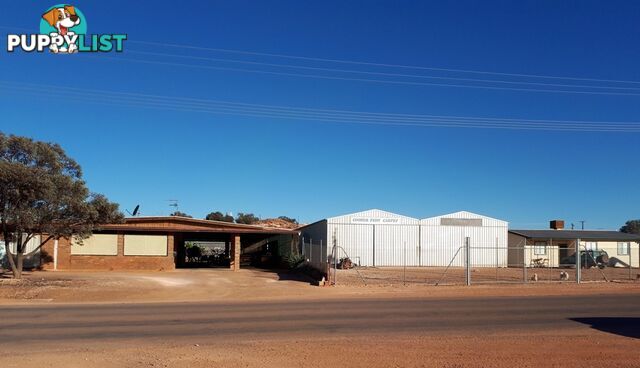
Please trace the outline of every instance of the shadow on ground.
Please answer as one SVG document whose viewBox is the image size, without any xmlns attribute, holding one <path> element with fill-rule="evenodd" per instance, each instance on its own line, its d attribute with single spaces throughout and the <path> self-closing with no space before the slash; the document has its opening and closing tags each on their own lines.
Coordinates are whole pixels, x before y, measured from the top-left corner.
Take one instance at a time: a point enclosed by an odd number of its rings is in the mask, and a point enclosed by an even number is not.
<svg viewBox="0 0 640 368">
<path fill-rule="evenodd" d="M 251 267 L 250 269 L 261 272 L 275 274 L 278 276 L 278 281 L 295 281 L 305 283 L 312 285 L 318 284 L 314 278 L 315 274 L 314 277 L 304 270 L 293 270 L 281 269 L 259 268 L 255 268 Z"/>
<path fill-rule="evenodd" d="M 570 320 L 588 325 L 592 328 L 604 332 L 606 332 L 622 336 L 640 339 L 640 318 L 632 317 L 587 317 L 585 318 L 570 318 Z"/>
</svg>

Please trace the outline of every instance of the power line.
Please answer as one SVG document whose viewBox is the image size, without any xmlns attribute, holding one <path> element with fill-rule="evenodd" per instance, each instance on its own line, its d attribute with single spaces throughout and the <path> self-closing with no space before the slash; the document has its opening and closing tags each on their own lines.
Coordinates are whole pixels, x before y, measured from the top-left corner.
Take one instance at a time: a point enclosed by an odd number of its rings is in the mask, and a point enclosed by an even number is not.
<svg viewBox="0 0 640 368">
<path fill-rule="evenodd" d="M 353 112 L 338 113 L 338 110 L 306 109 L 310 111 L 293 108 L 264 105 L 256 105 L 208 100 L 189 99 L 152 95 L 111 92 L 45 85 L 39 85 L 39 87 L 14 85 L 10 82 L 0 81 L 0 87 L 8 84 L 11 88 L 0 88 L 14 94 L 18 91 L 51 97 L 48 91 L 52 88 L 57 88 L 77 100 L 121 106 L 145 107 L 149 108 L 231 115 L 251 117 L 306 120 L 340 123 L 399 126 L 484 128 L 531 130 L 568 131 L 636 132 L 640 132 L 640 123 L 632 122 L 586 122 L 550 120 L 529 121 L 525 120 L 470 117 L 461 117 L 424 115 L 420 118 L 408 118 L 402 114 L 395 116 L 391 114 L 375 115 L 377 113 Z"/>
<path fill-rule="evenodd" d="M 127 53 L 168 57 L 206 61 L 264 66 L 319 71 L 323 71 L 343 73 L 360 74 L 409 78 L 432 79 L 461 81 L 483 83 L 496 83 L 516 85 L 526 85 L 556 87 L 602 89 L 625 90 L 640 91 L 640 87 L 626 87 L 602 86 L 571 84 L 546 83 L 540 82 L 511 81 L 490 79 L 466 78 L 409 74 L 366 71 L 347 69 L 342 69 L 285 64 L 271 63 L 253 61 L 217 58 L 154 52 L 150 52 L 133 50 L 127 50 Z"/>
<path fill-rule="evenodd" d="M 134 43 L 144 45 L 178 48 L 196 50 L 259 56 L 275 57 L 296 60 L 314 61 L 336 63 L 382 67 L 449 72 L 479 74 L 516 77 L 583 81 L 614 83 L 640 84 L 640 81 L 615 79 L 592 78 L 534 74 L 500 72 L 481 70 L 435 67 L 386 63 L 370 62 L 355 60 L 338 59 L 302 56 L 286 54 L 273 53 L 244 50 L 221 48 L 205 47 L 190 45 L 138 40 L 127 40 L 127 43 Z M 31 28 L 1 25 L 0 28 L 13 30 L 32 31 Z"/>
<path fill-rule="evenodd" d="M 451 116 L 420 114 L 386 113 L 331 109 L 305 108 L 298 107 L 243 103 L 219 100 L 191 98 L 138 93 L 109 91 L 96 89 L 78 88 L 63 86 L 6 81 L 0 80 L 0 84 L 5 84 L 14 89 L 19 88 L 40 90 L 44 87 L 52 89 L 67 91 L 73 91 L 84 94 L 89 93 L 110 96 L 123 96 L 129 98 L 139 97 L 140 98 L 148 98 L 172 101 L 176 100 L 199 104 L 204 104 L 208 105 L 215 104 L 227 105 L 276 110 L 289 110 L 297 112 L 310 112 L 327 114 L 334 113 L 349 115 L 407 119 L 418 118 L 418 119 L 425 118 L 484 120 L 511 122 L 523 122 L 582 125 L 587 124 L 630 125 L 635 125 L 640 124 L 640 122 L 618 121 L 602 121 L 598 122 L 581 120 L 561 120 L 527 119 L 501 118 L 476 117 L 460 116 Z"/>
<path fill-rule="evenodd" d="M 640 96 L 640 93 L 632 93 L 599 91 L 581 91 L 550 89 L 523 88 L 492 86 L 468 85 L 442 83 L 420 82 L 374 79 L 343 77 L 312 74 L 306 74 L 249 69 L 204 65 L 200 65 L 150 60 L 144 60 L 119 57 L 110 57 L 102 55 L 94 58 L 101 61 L 110 60 L 123 61 L 150 64 L 197 68 L 201 69 L 220 70 L 284 76 L 319 79 L 353 81 L 373 83 L 391 84 L 398 85 L 431 86 L 480 89 L 518 91 L 523 92 L 540 92 L 570 94 L 595 95 L 634 96 Z"/>
<path fill-rule="evenodd" d="M 408 120 L 419 120 L 427 118 L 462 120 L 474 120 L 489 121 L 501 123 L 520 122 L 547 123 L 552 125 L 567 124 L 581 126 L 592 124 L 605 124 L 609 127 L 632 127 L 638 124 L 634 122 L 607 122 L 552 120 L 514 119 L 502 118 L 487 118 L 433 115 L 374 113 L 368 112 L 341 110 L 298 108 L 291 107 L 240 103 L 216 100 L 208 100 L 132 93 L 112 92 L 99 90 L 83 89 L 49 85 L 40 85 L 0 81 L 10 87 L 12 91 L 21 90 L 39 90 L 45 87 L 64 91 L 68 95 L 73 93 L 83 95 L 92 94 L 109 98 L 124 98 L 145 101 L 149 99 L 165 102 L 181 101 L 198 107 L 216 105 L 223 105 L 239 106 L 263 112 L 289 112 L 298 113 L 310 111 L 316 114 L 354 118 Z"/>
<path fill-rule="evenodd" d="M 561 79 L 570 80 L 603 82 L 640 84 L 640 81 L 575 77 L 555 76 L 535 74 L 511 73 L 476 70 L 448 68 L 432 67 L 409 65 L 382 63 L 358 61 L 352 60 L 299 56 L 283 54 L 260 52 L 232 49 L 204 47 L 189 45 L 144 41 L 128 40 L 128 42 L 140 44 L 198 50 L 241 54 L 250 55 L 275 57 L 302 60 L 328 62 L 350 64 L 397 68 L 439 71 L 482 74 L 508 76 L 532 78 Z"/>
</svg>

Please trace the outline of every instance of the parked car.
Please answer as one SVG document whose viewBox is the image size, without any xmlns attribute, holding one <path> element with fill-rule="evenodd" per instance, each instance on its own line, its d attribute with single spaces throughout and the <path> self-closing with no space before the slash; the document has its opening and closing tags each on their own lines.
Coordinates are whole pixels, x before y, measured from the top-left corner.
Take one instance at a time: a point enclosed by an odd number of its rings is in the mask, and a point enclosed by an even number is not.
<svg viewBox="0 0 640 368">
<path fill-rule="evenodd" d="M 580 261 L 581 267 L 586 268 L 597 267 L 601 268 L 605 268 L 609 263 L 609 257 L 606 251 L 602 250 L 589 250 L 585 251 L 580 251 Z M 576 255 L 575 253 L 560 260 L 560 264 L 567 266 L 572 266 L 576 264 Z"/>
</svg>

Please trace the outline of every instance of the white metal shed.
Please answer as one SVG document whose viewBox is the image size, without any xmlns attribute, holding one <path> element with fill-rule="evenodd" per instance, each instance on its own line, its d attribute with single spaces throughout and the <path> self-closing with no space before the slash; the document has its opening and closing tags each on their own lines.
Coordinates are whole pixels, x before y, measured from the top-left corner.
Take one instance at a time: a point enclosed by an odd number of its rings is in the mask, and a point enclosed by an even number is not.
<svg viewBox="0 0 640 368">
<path fill-rule="evenodd" d="M 469 238 L 471 250 L 471 267 L 507 267 L 508 251 L 508 222 L 464 211 L 452 213 L 420 220 L 420 266 L 447 266 L 450 262 L 452 266 L 464 266 L 465 260 L 465 240 Z"/>
<path fill-rule="evenodd" d="M 301 228 L 301 236 L 304 243 L 312 242 L 312 248 L 322 243 L 326 252 L 323 257 L 330 255 L 335 245 L 338 250 L 338 259 L 347 256 L 359 266 L 419 266 L 420 247 L 419 245 L 420 221 L 414 218 L 376 209 L 369 210 L 325 219 Z"/>
</svg>

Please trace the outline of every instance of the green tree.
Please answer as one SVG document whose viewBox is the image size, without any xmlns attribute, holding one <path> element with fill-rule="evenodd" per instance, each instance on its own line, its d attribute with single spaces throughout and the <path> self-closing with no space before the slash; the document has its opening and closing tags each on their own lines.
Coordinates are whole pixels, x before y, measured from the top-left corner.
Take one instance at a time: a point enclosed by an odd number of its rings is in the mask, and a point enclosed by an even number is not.
<svg viewBox="0 0 640 368">
<path fill-rule="evenodd" d="M 236 217 L 236 223 L 243 224 L 254 224 L 260 220 L 258 217 L 251 213 L 245 213 L 239 212 L 237 216 Z"/>
<path fill-rule="evenodd" d="M 192 218 L 192 216 L 180 211 L 176 211 L 172 213 L 169 215 L 171 216 L 181 217 Z"/>
<path fill-rule="evenodd" d="M 83 180 L 80 166 L 57 144 L 37 141 L 0 132 L 0 224 L 8 262 L 11 268 L 14 278 L 22 278 L 23 258 L 36 252 L 47 242 L 53 239 L 75 236 L 81 239 L 88 237 L 101 224 L 122 222 L 124 217 L 118 209 L 118 205 L 110 202 L 103 195 L 90 193 Z M 25 252 L 27 243 L 41 233 L 41 243 L 27 255 Z M 15 252 L 11 251 L 10 243 L 15 243 Z"/>
<path fill-rule="evenodd" d="M 220 221 L 233 223 L 235 221 L 234 220 L 233 216 L 226 214 L 228 215 L 226 215 L 219 211 L 215 211 L 217 212 L 212 212 L 207 215 L 205 219 L 207 220 Z"/>
<path fill-rule="evenodd" d="M 622 232 L 634 234 L 640 234 L 640 220 L 630 220 L 625 223 L 625 225 L 620 228 L 621 233 Z"/>
</svg>

